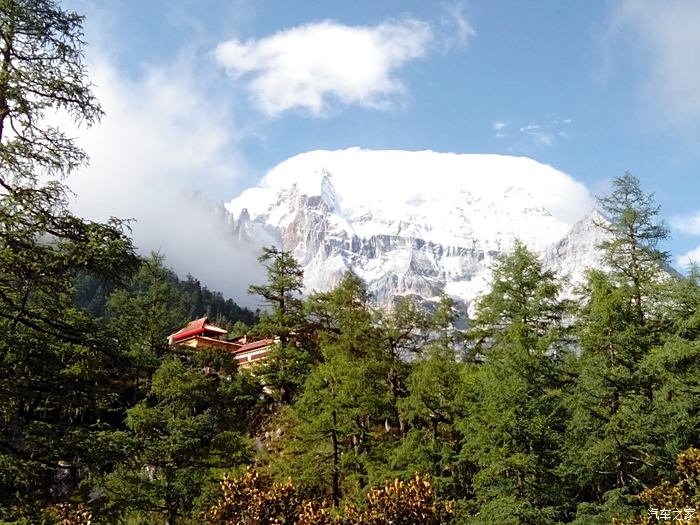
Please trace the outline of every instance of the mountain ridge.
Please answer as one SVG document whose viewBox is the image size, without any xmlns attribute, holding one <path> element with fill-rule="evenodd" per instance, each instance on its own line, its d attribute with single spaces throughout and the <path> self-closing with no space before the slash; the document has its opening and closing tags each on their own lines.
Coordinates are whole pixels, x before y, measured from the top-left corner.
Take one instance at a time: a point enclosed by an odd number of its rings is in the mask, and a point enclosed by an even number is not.
<svg viewBox="0 0 700 525">
<path fill-rule="evenodd" d="M 288 159 L 269 171 L 256 187 L 247 189 L 226 205 L 233 236 L 262 244 L 274 244 L 292 253 L 304 269 L 306 291 L 326 290 L 337 284 L 346 270 L 351 269 L 366 281 L 378 305 L 390 304 L 398 295 L 416 295 L 428 300 L 434 300 L 441 290 L 469 305 L 488 287 L 490 265 L 500 254 L 509 252 L 517 238 L 541 256 L 544 266 L 580 281 L 587 266 L 598 266 L 595 247 L 603 239 L 603 231 L 593 226 L 599 215 L 591 210 L 593 201 L 585 187 L 564 173 L 528 158 L 493 155 L 366 150 L 352 148 L 344 150 L 307 152 Z"/>
</svg>

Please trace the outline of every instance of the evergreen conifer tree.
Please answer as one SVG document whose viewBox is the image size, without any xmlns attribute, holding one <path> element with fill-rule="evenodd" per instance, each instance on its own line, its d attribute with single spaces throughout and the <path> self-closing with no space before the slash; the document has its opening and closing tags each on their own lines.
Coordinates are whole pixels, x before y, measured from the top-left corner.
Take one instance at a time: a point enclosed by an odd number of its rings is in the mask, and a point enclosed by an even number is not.
<svg viewBox="0 0 700 525">
<path fill-rule="evenodd" d="M 462 396 L 465 407 L 458 427 L 464 437 L 462 452 L 465 462 L 474 462 L 478 470 L 472 480 L 472 488 L 475 494 L 474 523 L 555 523 L 563 514 L 565 502 L 555 470 L 559 460 L 559 450 L 565 418 L 560 399 L 560 355 L 556 350 L 562 339 L 561 319 L 566 307 L 559 298 L 559 286 L 551 272 L 543 271 L 537 257 L 520 243 L 516 243 L 514 253 L 501 258 L 493 268 L 493 283 L 490 291 L 479 303 L 476 317 L 468 335 L 474 342 L 473 353 L 478 359 L 464 367 Z"/>
<path fill-rule="evenodd" d="M 460 400 L 460 377 L 462 365 L 456 358 L 456 345 L 460 337 L 454 326 L 458 313 L 452 300 L 443 294 L 435 312 L 427 317 L 430 339 L 419 358 L 412 364 L 406 383 L 408 395 L 398 401 L 398 406 L 409 429 L 405 437 L 397 444 L 391 448 L 389 465 L 391 470 L 384 473 L 384 479 L 395 477 L 407 479 L 417 471 L 431 474 L 438 490 L 448 498 L 465 498 L 469 474 L 464 462 L 460 461 L 459 454 L 463 438 L 455 425 L 465 412 Z"/>
<path fill-rule="evenodd" d="M 279 337 L 281 344 L 287 344 L 290 334 L 300 327 L 303 319 L 303 311 L 301 297 L 301 292 L 303 288 L 303 271 L 298 263 L 289 252 L 280 250 L 273 246 L 264 247 L 262 255 L 257 260 L 266 266 L 267 283 L 263 285 L 251 285 L 248 293 L 260 296 L 263 300 L 263 305 L 269 308 L 269 311 L 262 315 L 258 330 L 264 335 Z"/>
<path fill-rule="evenodd" d="M 134 397 L 138 399 L 143 378 L 147 389 L 151 376 L 168 350 L 167 336 L 175 331 L 189 320 L 183 301 L 183 293 L 177 288 L 177 277 L 163 265 L 164 257 L 153 252 L 150 257 L 142 261 L 139 270 L 126 286 L 117 290 L 109 296 L 107 303 L 107 313 L 109 321 L 109 328 L 115 333 L 121 347 L 126 350 L 126 356 L 134 371 Z"/>
<path fill-rule="evenodd" d="M 689 376 L 680 375 L 673 353 L 688 353 L 668 342 L 675 301 L 668 292 L 679 285 L 677 279 L 665 271 L 666 254 L 657 247 L 668 236 L 668 230 L 658 219 L 659 208 L 652 195 L 644 193 L 635 177 L 627 174 L 614 181 L 611 194 L 598 200 L 607 221 L 600 224 L 611 236 L 601 244 L 606 271 L 589 271 L 578 317 L 576 331 L 581 349 L 579 357 L 572 361 L 575 383 L 566 401 L 571 415 L 566 434 L 566 453 L 561 472 L 568 476 L 578 495 L 577 523 L 607 523 L 612 516 L 635 512 L 635 504 L 631 494 L 673 472 L 673 457 L 687 446 L 688 433 L 672 423 L 680 419 L 694 427 L 693 418 L 689 418 L 687 402 L 691 399 L 682 384 Z M 669 404 L 664 398 L 674 387 L 683 401 Z M 675 437 L 659 435 L 670 428 L 681 430 Z"/>
<path fill-rule="evenodd" d="M 301 292 L 303 288 L 303 272 L 300 266 L 290 253 L 271 246 L 264 248 L 259 261 L 265 265 L 268 279 L 265 285 L 250 285 L 249 293 L 260 296 L 268 310 L 260 314 L 260 321 L 254 331 L 254 335 L 276 338 L 271 354 L 262 367 L 259 373 L 276 399 L 286 404 L 290 403 L 298 393 L 312 365 L 317 359 L 317 352 L 305 326 L 303 302 L 301 298 Z"/>
<path fill-rule="evenodd" d="M 66 112 L 77 121 L 91 126 L 102 114 L 87 81 L 82 56 L 82 18 L 50 0 L 3 0 L 0 4 L 0 334 L 0 473 L 0 520 L 11 520 L 34 513 L 48 502 L 68 497 L 81 477 L 105 467 L 115 444 L 106 431 L 105 420 L 115 407 L 114 376 L 119 366 L 119 350 L 99 325 L 73 306 L 73 281 L 80 270 L 107 281 L 118 279 L 134 270 L 137 262 L 130 240 L 125 236 L 123 224 L 114 219 L 105 225 L 86 221 L 71 214 L 66 205 L 66 191 L 60 180 L 86 161 L 86 155 L 63 131 L 49 124 L 44 116 L 55 110 Z"/>
<path fill-rule="evenodd" d="M 348 272 L 338 287 L 329 292 L 315 294 L 309 298 L 308 312 L 317 329 L 323 362 L 313 368 L 305 382 L 303 390 L 292 407 L 292 428 L 283 459 L 278 468 L 294 476 L 302 486 L 328 495 L 336 506 L 346 494 L 368 484 L 368 464 L 376 430 L 384 427 L 383 423 L 387 415 L 386 369 L 381 359 L 381 343 L 379 331 L 373 326 L 371 313 L 367 304 L 367 292 L 363 282 L 355 275 Z"/>
<path fill-rule="evenodd" d="M 121 518 L 151 522 L 159 515 L 169 525 L 174 525 L 182 519 L 195 517 L 206 505 L 206 497 L 217 485 L 217 474 L 222 469 L 230 469 L 251 460 L 252 448 L 247 437 L 249 417 L 258 401 L 259 389 L 245 375 L 235 373 L 235 363 L 219 363 L 219 372 L 206 374 L 203 370 L 187 365 L 178 356 L 165 359 L 154 375 L 148 396 L 128 411 L 126 419 L 127 432 L 121 433 L 121 437 L 129 449 L 129 456 L 99 483 L 106 498 L 99 512 L 111 520 Z M 229 361 L 234 361 L 233 355 L 228 354 Z"/>
<path fill-rule="evenodd" d="M 602 242 L 600 247 L 604 255 L 604 261 L 610 269 L 609 275 L 616 285 L 627 288 L 638 323 L 643 324 L 645 320 L 645 309 L 653 305 L 648 299 L 657 280 L 667 261 L 667 253 L 659 250 L 658 245 L 669 236 L 667 225 L 657 219 L 661 207 L 655 202 L 653 194 L 647 194 L 642 191 L 638 179 L 629 173 L 614 180 L 611 195 L 598 198 L 598 204 L 607 221 L 599 221 L 599 226 L 610 234 L 610 238 Z"/>
</svg>

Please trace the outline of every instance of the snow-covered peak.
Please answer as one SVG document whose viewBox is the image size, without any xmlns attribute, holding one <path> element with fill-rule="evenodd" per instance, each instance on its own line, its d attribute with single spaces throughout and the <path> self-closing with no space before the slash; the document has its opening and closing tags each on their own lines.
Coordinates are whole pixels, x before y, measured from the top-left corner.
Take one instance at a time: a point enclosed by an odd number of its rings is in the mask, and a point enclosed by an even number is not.
<svg viewBox="0 0 700 525">
<path fill-rule="evenodd" d="M 486 241 L 498 239 L 509 245 L 516 236 L 533 246 L 543 246 L 555 241 L 591 207 L 590 196 L 585 187 L 564 173 L 528 158 L 496 155 L 439 153 L 431 151 L 380 151 L 351 148 L 339 151 L 315 151 L 298 155 L 283 162 L 268 172 L 257 187 L 246 190 L 226 206 L 235 218 L 246 208 L 252 220 L 262 220 L 274 226 L 284 225 L 293 211 L 290 200 L 302 195 L 309 197 L 320 196 L 346 228 L 348 234 L 366 238 L 375 235 L 399 235 L 416 237 L 446 245 L 457 245 L 474 240 L 496 246 Z"/>
<path fill-rule="evenodd" d="M 457 154 L 426 151 L 373 150 L 351 148 L 337 151 L 318 150 L 297 155 L 281 163 L 267 173 L 256 188 L 248 189 L 229 203 L 229 209 L 235 216 L 243 203 L 249 207 L 252 216 L 261 213 L 270 194 L 277 194 L 281 189 L 295 185 L 300 193 L 310 196 L 320 195 L 323 179 L 330 174 L 336 189 L 350 209 L 366 206 L 368 202 L 396 205 L 401 204 L 416 205 L 436 199 L 443 199 L 453 192 L 470 194 L 477 198 L 500 198 L 510 191 L 524 190 L 523 196 L 532 197 L 537 204 L 545 208 L 555 217 L 570 224 L 581 218 L 591 205 L 590 195 L 584 186 L 559 170 L 528 158 L 491 154 Z"/>
<path fill-rule="evenodd" d="M 594 260 L 598 233 L 589 219 L 583 219 L 593 205 L 586 187 L 564 173 L 528 158 L 496 155 L 440 153 L 429 151 L 378 151 L 353 148 L 339 151 L 313 151 L 290 158 L 269 171 L 256 187 L 248 189 L 227 204 L 236 235 L 266 244 L 273 243 L 292 252 L 304 269 L 306 290 L 325 290 L 337 284 L 346 270 L 351 269 L 366 281 L 378 304 L 388 304 L 398 295 L 414 294 L 431 301 L 442 289 L 468 304 L 487 288 L 491 264 L 499 254 L 509 252 L 516 237 L 542 256 L 545 265 L 577 278 Z"/>
<path fill-rule="evenodd" d="M 339 208 L 338 195 L 333 183 L 331 174 L 325 170 L 323 170 L 323 176 L 321 180 L 321 198 L 331 212 Z"/>
</svg>

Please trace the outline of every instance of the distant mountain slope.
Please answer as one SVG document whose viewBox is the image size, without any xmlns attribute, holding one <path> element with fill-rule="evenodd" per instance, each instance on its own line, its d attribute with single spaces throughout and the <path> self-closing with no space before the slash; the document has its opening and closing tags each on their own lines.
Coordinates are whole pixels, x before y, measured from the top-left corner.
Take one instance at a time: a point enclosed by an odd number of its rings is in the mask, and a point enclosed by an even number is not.
<svg viewBox="0 0 700 525">
<path fill-rule="evenodd" d="M 371 151 L 354 148 L 340 151 L 316 151 L 295 156 L 269 171 L 257 187 L 248 189 L 227 204 L 232 235 L 262 244 L 274 243 L 292 252 L 304 268 L 306 289 L 326 290 L 336 284 L 347 269 L 352 269 L 367 282 L 378 304 L 387 304 L 398 295 L 414 294 L 430 300 L 442 289 L 468 304 L 487 287 L 490 263 L 500 254 L 510 250 L 516 237 L 540 254 L 546 266 L 579 279 L 586 267 L 598 265 L 595 247 L 603 235 L 593 224 L 591 197 L 585 187 L 564 173 L 527 158 L 496 155 L 462 155 L 431 152 Z"/>
<path fill-rule="evenodd" d="M 169 282 L 179 293 L 184 309 L 192 319 L 207 316 L 213 319 L 219 318 L 233 324 L 239 320 L 251 326 L 257 322 L 257 314 L 249 309 L 238 305 L 231 299 L 224 298 L 222 293 L 209 290 L 206 286 L 202 286 L 199 280 L 189 274 L 184 280 L 179 278 L 174 272 L 168 271 Z M 115 290 L 115 286 L 108 284 L 88 274 L 80 274 L 76 280 L 74 298 L 76 305 L 95 317 L 104 317 L 106 313 L 106 305 L 109 294 Z"/>
</svg>

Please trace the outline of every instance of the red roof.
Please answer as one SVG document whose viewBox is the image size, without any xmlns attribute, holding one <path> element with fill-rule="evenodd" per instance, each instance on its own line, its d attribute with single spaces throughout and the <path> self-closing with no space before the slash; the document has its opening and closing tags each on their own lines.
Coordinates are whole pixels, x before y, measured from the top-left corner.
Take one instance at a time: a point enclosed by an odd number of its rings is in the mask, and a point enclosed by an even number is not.
<svg viewBox="0 0 700 525">
<path fill-rule="evenodd" d="M 208 324 L 208 317 L 204 317 L 189 323 L 182 329 L 168 336 L 168 339 L 171 344 L 196 335 L 205 334 L 218 337 L 227 333 L 227 331 L 214 325 Z"/>
<path fill-rule="evenodd" d="M 264 339 L 256 341 L 250 342 L 245 344 L 235 351 L 236 354 L 245 353 L 245 352 L 268 346 L 274 343 L 274 339 Z"/>
</svg>

